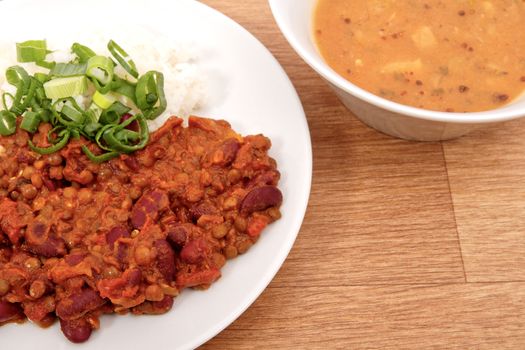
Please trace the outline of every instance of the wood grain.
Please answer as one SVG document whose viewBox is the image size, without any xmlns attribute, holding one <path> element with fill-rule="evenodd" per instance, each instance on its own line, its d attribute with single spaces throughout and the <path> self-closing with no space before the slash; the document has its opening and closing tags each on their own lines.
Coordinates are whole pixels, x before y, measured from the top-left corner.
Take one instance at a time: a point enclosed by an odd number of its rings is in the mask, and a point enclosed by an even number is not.
<svg viewBox="0 0 525 350">
<path fill-rule="evenodd" d="M 489 349 L 522 349 L 525 342 L 525 283 L 463 284 L 396 286 L 374 286 L 310 288 L 270 288 L 228 331 L 221 334 L 203 348 L 208 349 Z"/>
<path fill-rule="evenodd" d="M 414 143 L 393 139 L 366 127 L 341 105 L 330 89 L 291 49 L 276 27 L 266 1 L 206 0 L 204 2 L 231 17 L 255 35 L 278 59 L 290 77 L 303 103 L 312 135 L 314 162 L 314 174 L 309 208 L 296 244 L 281 270 L 261 297 L 233 324 L 205 345 L 204 349 L 330 348 L 343 349 L 451 349 L 522 349 L 525 343 L 525 283 L 525 260 L 524 209 L 525 153 L 524 122 L 514 122 L 493 130 L 484 130 L 456 141 L 445 143 Z"/>
<path fill-rule="evenodd" d="M 468 136 L 444 144 L 450 182 L 465 264 L 468 281 L 525 281 L 525 122 L 521 120 L 507 123 L 496 128 L 485 129 Z"/>
</svg>

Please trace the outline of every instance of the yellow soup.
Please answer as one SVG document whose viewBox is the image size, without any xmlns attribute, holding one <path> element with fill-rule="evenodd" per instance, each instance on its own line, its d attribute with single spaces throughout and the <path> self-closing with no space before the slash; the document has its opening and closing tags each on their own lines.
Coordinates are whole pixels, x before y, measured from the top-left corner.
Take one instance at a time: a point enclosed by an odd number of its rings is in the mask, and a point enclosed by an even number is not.
<svg viewBox="0 0 525 350">
<path fill-rule="evenodd" d="M 349 81 L 375 94 L 400 103 L 427 109 L 452 112 L 468 112 L 488 110 L 499 107 L 517 97 L 525 90 L 525 0 L 424 0 L 319 0 L 314 19 L 315 38 L 321 54 L 330 66 Z"/>
</svg>

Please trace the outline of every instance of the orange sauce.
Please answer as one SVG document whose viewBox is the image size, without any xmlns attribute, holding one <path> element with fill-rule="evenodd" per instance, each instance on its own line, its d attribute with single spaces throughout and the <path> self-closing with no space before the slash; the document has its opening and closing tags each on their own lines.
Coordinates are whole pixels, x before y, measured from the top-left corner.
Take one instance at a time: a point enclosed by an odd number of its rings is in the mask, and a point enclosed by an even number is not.
<svg viewBox="0 0 525 350">
<path fill-rule="evenodd" d="M 432 110 L 455 112 L 469 112 L 489 110 L 500 107 L 518 97 L 525 89 L 525 0 L 424 0 L 319 0 L 314 18 L 314 34 L 319 51 L 328 64 L 338 73 L 361 88 L 380 96 L 399 103 Z"/>
</svg>

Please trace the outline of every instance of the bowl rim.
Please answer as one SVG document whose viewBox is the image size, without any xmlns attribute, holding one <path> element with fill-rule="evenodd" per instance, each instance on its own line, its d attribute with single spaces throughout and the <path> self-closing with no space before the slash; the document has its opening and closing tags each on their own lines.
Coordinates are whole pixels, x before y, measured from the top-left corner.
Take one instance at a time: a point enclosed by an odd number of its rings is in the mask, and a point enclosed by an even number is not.
<svg viewBox="0 0 525 350">
<path fill-rule="evenodd" d="M 370 104 L 388 111 L 410 117 L 432 121 L 459 124 L 468 124 L 491 123 L 506 121 L 516 119 L 525 116 L 525 108 L 510 109 L 508 104 L 500 108 L 486 111 L 461 113 L 455 112 L 443 112 L 424 109 L 413 107 L 388 100 L 367 91 L 352 83 L 341 76 L 325 63 L 322 57 L 317 53 L 313 55 L 299 43 L 294 32 L 280 9 L 279 4 L 287 0 L 268 0 L 272 14 L 279 28 L 288 42 L 300 57 L 312 68 L 327 81 L 347 93 Z M 319 0 L 312 0 L 315 2 Z"/>
</svg>

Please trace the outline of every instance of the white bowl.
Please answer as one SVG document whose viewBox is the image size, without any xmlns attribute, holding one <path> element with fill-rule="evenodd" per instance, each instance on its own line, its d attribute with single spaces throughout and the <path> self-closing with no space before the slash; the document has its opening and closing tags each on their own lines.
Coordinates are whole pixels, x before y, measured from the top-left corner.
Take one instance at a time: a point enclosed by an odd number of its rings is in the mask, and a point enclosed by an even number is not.
<svg viewBox="0 0 525 350">
<path fill-rule="evenodd" d="M 472 113 L 449 113 L 433 111 L 411 107 L 393 102 L 377 96 L 358 87 L 345 79 L 328 66 L 320 55 L 313 40 L 312 19 L 317 0 L 269 0 L 274 17 L 284 36 L 299 55 L 331 85 L 342 102 L 360 119 L 368 125 L 386 134 L 405 139 L 423 141 L 435 141 L 456 138 L 484 125 L 525 117 L 525 94 L 513 102 L 495 110 Z"/>
</svg>

